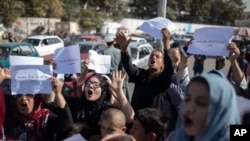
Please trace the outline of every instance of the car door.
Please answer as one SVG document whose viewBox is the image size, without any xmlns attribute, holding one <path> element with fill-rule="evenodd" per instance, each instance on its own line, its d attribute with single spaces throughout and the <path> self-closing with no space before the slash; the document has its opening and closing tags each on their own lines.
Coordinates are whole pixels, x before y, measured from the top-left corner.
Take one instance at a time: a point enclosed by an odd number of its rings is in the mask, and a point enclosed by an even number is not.
<svg viewBox="0 0 250 141">
<path fill-rule="evenodd" d="M 93 51 L 94 50 L 99 54 L 103 54 L 103 51 L 108 47 L 103 44 L 97 44 L 93 47 Z"/>
<path fill-rule="evenodd" d="M 20 50 L 20 55 L 23 56 L 33 56 L 38 57 L 39 55 L 38 54 L 31 46 L 27 45 L 22 45 L 21 47 L 20 45 L 21 52 Z"/>
<path fill-rule="evenodd" d="M 142 46 L 144 47 L 140 47 L 139 50 L 139 59 L 138 64 L 137 62 L 138 67 L 146 69 L 148 68 L 148 62 L 151 51 L 149 50 L 148 46 Z"/>
<path fill-rule="evenodd" d="M 40 56 L 45 56 L 51 54 L 52 52 L 50 48 L 50 41 L 46 38 L 45 38 L 40 41 L 40 45 L 36 47 L 36 49 L 39 53 Z"/>
</svg>

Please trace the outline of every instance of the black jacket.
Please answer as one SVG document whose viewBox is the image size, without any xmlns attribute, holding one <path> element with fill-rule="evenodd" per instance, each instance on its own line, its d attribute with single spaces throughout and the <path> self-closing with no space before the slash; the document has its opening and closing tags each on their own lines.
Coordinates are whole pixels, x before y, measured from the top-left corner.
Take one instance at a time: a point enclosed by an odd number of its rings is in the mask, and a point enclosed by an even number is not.
<svg viewBox="0 0 250 141">
<path fill-rule="evenodd" d="M 156 108 L 162 110 L 163 104 L 164 106 L 164 101 L 167 100 L 167 90 L 170 85 L 171 81 L 172 82 L 171 78 L 173 74 L 174 70 L 171 59 L 169 53 L 169 52 L 164 50 L 164 58 L 165 68 L 163 71 L 153 78 L 149 79 L 149 70 L 147 70 L 139 68 L 132 64 L 130 57 L 127 53 L 121 53 L 121 60 L 124 67 L 131 81 L 135 84 L 134 91 L 132 97 L 131 104 L 135 111 L 136 111 L 143 108 Z"/>
</svg>

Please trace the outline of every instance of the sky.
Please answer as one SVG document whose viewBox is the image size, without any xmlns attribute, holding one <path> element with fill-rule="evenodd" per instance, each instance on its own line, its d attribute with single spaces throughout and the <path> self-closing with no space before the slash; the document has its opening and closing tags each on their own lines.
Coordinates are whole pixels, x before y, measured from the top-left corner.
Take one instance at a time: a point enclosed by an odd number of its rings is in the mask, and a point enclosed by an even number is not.
<svg viewBox="0 0 250 141">
<path fill-rule="evenodd" d="M 246 7 L 247 6 L 248 7 L 244 10 L 250 12 L 250 0 L 244 0 L 242 1 L 247 3 Z"/>
</svg>

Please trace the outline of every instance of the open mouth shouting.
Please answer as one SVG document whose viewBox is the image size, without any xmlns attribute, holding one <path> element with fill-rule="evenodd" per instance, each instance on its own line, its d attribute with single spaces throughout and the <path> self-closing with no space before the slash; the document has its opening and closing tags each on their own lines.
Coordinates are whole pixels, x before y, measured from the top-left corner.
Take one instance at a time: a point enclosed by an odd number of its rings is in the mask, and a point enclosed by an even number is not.
<svg viewBox="0 0 250 141">
<path fill-rule="evenodd" d="M 31 113 L 32 109 L 33 108 L 29 107 L 29 105 L 28 101 L 22 101 L 18 102 L 18 107 L 19 113 L 26 115 L 27 114 Z"/>
<path fill-rule="evenodd" d="M 89 90 L 91 89 L 87 90 L 87 97 L 91 97 L 93 94 L 93 90 Z"/>
<path fill-rule="evenodd" d="M 184 127 L 187 128 L 191 128 L 193 124 L 193 120 L 188 116 L 184 116 Z"/>
</svg>

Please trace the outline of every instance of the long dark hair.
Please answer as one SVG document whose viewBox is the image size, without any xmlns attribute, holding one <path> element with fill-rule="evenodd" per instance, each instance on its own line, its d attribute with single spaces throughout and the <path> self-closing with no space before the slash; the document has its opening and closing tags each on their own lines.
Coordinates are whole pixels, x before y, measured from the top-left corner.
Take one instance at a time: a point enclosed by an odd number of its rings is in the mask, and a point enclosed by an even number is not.
<svg viewBox="0 0 250 141">
<path fill-rule="evenodd" d="M 101 95 L 99 99 L 95 101 L 89 101 L 87 100 L 85 95 L 85 91 L 84 90 L 82 96 L 83 102 L 84 118 L 82 119 L 84 123 L 86 123 L 90 129 L 89 129 L 90 135 L 99 134 L 100 132 L 100 130 L 98 122 L 103 112 L 110 108 L 117 108 L 110 102 L 111 98 L 111 93 L 109 89 L 109 86 L 105 78 L 99 74 L 95 73 L 91 74 L 93 75 L 89 75 L 85 82 L 87 83 L 90 78 L 95 77 L 100 81 L 101 86 L 100 86 L 102 90 Z M 84 88 L 86 87 L 86 83 L 84 84 Z M 88 136 L 86 133 L 86 138 L 88 138 Z"/>
<path fill-rule="evenodd" d="M 90 78 L 95 77 L 100 81 L 101 86 L 100 86 L 102 91 L 101 94 L 100 98 L 96 101 L 88 101 L 86 98 L 85 94 L 83 94 L 83 97 L 84 103 L 94 104 L 95 103 L 99 105 L 102 104 L 106 104 L 110 102 L 111 98 L 111 93 L 109 89 L 109 86 L 107 82 L 105 77 L 101 76 L 101 75 L 96 73 L 92 73 L 92 75 L 91 75 L 87 78 L 85 82 L 87 82 L 88 82 Z M 86 86 L 86 83 L 84 85 L 84 90 Z M 82 92 L 85 93 L 85 91 Z"/>
</svg>

